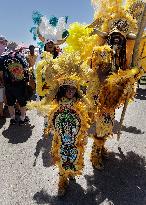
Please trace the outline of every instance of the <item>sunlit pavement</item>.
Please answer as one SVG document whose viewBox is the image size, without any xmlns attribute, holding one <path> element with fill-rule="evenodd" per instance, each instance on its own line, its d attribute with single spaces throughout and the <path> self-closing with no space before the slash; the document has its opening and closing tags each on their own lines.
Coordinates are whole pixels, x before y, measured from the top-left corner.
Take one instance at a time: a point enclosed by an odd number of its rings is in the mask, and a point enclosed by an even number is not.
<svg viewBox="0 0 146 205">
<path fill-rule="evenodd" d="M 85 156 L 85 165 L 83 175 L 76 178 L 76 181 L 71 181 L 69 185 L 67 194 L 62 198 L 57 197 L 58 169 L 53 165 L 50 153 L 51 137 L 46 140 L 42 137 L 43 118 L 37 115 L 37 112 L 33 111 L 27 111 L 30 121 L 28 125 L 20 127 L 17 125 L 9 127 L 9 118 L 5 121 L 0 120 L 0 194 L 0 205 L 30 205 L 39 204 L 62 205 L 136 205 L 146 205 L 146 163 L 144 158 L 146 157 L 146 86 L 141 86 L 134 102 L 129 105 L 126 114 L 119 143 L 116 139 L 116 135 L 118 128 L 118 124 L 122 109 L 117 110 L 116 115 L 114 134 L 113 138 L 109 139 L 106 144 L 109 150 L 109 155 L 108 159 L 104 161 L 105 169 L 102 171 L 98 171 L 92 168 L 90 161 L 90 155 L 92 143 L 92 139 L 89 138 Z"/>
</svg>

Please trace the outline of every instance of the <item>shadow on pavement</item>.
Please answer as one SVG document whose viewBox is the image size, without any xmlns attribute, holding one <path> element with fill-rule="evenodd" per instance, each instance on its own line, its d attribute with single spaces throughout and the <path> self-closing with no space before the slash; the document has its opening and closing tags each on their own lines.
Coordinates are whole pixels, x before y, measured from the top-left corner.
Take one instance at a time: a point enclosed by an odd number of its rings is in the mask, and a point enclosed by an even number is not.
<svg viewBox="0 0 146 205">
<path fill-rule="evenodd" d="M 129 152 L 125 156 L 119 147 L 119 153 L 111 153 L 108 160 L 105 163 L 105 167 L 104 171 L 94 170 L 94 176 L 85 176 L 87 183 L 87 191 L 83 190 L 79 184 L 74 183 L 70 183 L 67 194 L 61 198 L 53 196 L 48 195 L 46 191 L 42 190 L 36 193 L 33 198 L 37 204 L 63 205 L 146 205 L 146 172 L 145 167 L 146 163 L 144 159 L 138 155 L 133 152 Z"/>
<path fill-rule="evenodd" d="M 42 189 L 41 191 L 36 193 L 33 198 L 36 202 L 37 204 L 41 204 L 58 205 L 86 205 L 87 198 L 85 193 L 82 187 L 78 184 L 73 181 L 70 182 L 72 183 L 69 183 L 68 191 L 65 196 L 61 197 L 55 196 L 50 196 L 46 191 Z M 91 202 L 90 204 L 88 199 L 88 203 L 89 205 L 93 203 Z M 91 198 L 90 202 L 92 200 Z"/>
<path fill-rule="evenodd" d="M 42 137 L 37 143 L 36 148 L 36 152 L 35 150 L 34 156 L 36 157 L 34 162 L 33 166 L 36 166 L 38 155 L 39 157 L 40 152 L 42 152 L 42 156 L 43 164 L 44 167 L 49 167 L 53 165 L 53 161 L 52 158 L 51 153 L 52 137 L 54 137 L 50 134 L 47 138 L 43 136 Z"/>
<path fill-rule="evenodd" d="M 15 144 L 22 143 L 26 142 L 30 137 L 32 134 L 32 129 L 35 127 L 30 125 L 31 124 L 25 124 L 27 125 L 20 126 L 16 124 L 17 125 L 12 125 L 8 127 L 8 129 L 3 131 L 2 134 L 4 137 L 9 139 L 9 143 Z"/>
<path fill-rule="evenodd" d="M 127 127 L 123 125 L 122 128 L 121 132 L 122 131 L 123 131 L 135 134 L 144 134 L 145 132 L 140 129 L 138 129 L 135 127 L 131 126 Z M 118 133 L 119 129 L 120 125 L 119 127 L 119 123 L 116 119 L 114 122 L 113 133 L 116 134 Z M 96 127 L 94 123 L 93 125 L 91 125 L 90 129 L 88 131 L 89 134 L 95 134 L 96 132 Z"/>
<path fill-rule="evenodd" d="M 6 122 L 6 118 L 0 118 L 0 130 Z"/>
<path fill-rule="evenodd" d="M 135 97 L 136 99 L 145 100 L 146 100 L 146 89 L 138 88 L 137 91 L 137 93 Z"/>
<path fill-rule="evenodd" d="M 123 131 L 135 134 L 144 134 L 144 131 L 140 131 L 142 130 L 136 128 L 136 127 L 131 126 L 127 127 L 123 125 L 122 128 L 121 132 L 122 131 Z M 118 133 L 119 129 L 119 122 L 116 120 L 115 120 L 113 129 L 113 133 L 116 134 Z"/>
</svg>

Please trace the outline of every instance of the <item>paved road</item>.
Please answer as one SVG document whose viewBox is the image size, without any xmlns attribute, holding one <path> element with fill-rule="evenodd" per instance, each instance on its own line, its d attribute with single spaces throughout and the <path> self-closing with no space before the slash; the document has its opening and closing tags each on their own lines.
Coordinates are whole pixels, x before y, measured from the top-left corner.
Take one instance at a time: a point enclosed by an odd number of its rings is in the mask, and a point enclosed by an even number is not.
<svg viewBox="0 0 146 205">
<path fill-rule="evenodd" d="M 116 134 L 121 110 L 117 110 L 114 134 L 114 138 L 107 141 L 107 146 L 110 151 L 109 159 L 105 161 L 105 170 L 101 172 L 93 169 L 89 160 L 92 142 L 92 139 L 89 139 L 85 157 L 85 166 L 83 175 L 77 178 L 75 183 L 73 180 L 69 185 L 68 192 L 64 198 L 57 198 L 58 169 L 52 164 L 50 153 L 50 146 L 51 138 L 45 141 L 42 137 L 42 130 L 43 118 L 37 115 L 36 111 L 28 111 L 28 115 L 30 118 L 30 124 L 23 127 L 15 126 L 9 128 L 9 119 L 3 122 L 0 122 L 0 205 L 34 205 L 39 204 L 62 205 L 142 205 L 146 205 L 146 163 L 145 159 L 146 155 L 146 90 L 140 89 L 134 103 L 130 104 L 127 111 L 120 141 L 116 142 Z"/>
</svg>

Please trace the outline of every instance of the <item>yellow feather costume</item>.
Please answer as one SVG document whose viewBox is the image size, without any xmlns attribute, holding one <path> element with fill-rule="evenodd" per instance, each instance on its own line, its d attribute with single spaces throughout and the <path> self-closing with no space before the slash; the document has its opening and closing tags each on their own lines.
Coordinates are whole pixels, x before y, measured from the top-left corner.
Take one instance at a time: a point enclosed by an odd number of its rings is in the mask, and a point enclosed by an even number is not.
<svg viewBox="0 0 146 205">
<path fill-rule="evenodd" d="M 64 190 L 68 179 L 71 177 L 82 173 L 83 168 L 84 164 L 84 149 L 87 142 L 87 131 L 89 127 L 89 121 L 87 105 L 86 100 L 83 98 L 85 97 L 68 99 L 63 95 L 59 100 L 56 96 L 59 90 L 63 86 L 73 86 L 77 91 L 80 96 L 80 86 L 87 80 L 88 72 L 87 65 L 83 64 L 78 53 L 64 53 L 54 60 L 49 54 L 45 53 L 42 61 L 38 64 L 37 73 L 37 90 L 39 94 L 42 93 L 42 76 L 45 80 L 45 83 L 47 83 L 47 88 L 44 93 L 46 97 L 42 101 L 38 102 L 32 102 L 27 105 L 31 109 L 36 109 L 42 112 L 45 116 L 47 112 L 48 120 L 48 127 L 45 131 L 46 136 L 48 137 L 48 133 L 53 132 L 52 150 L 52 154 L 54 162 L 59 168 L 59 190 Z"/>
<path fill-rule="evenodd" d="M 125 5 L 124 5 L 122 0 L 101 0 L 92 0 L 92 4 L 94 5 L 95 9 L 94 21 L 87 27 L 96 29 L 101 31 L 104 35 L 108 33 L 108 37 L 113 33 L 120 33 L 126 40 L 126 62 L 122 69 L 114 73 L 112 70 L 113 64 L 114 54 L 114 50 L 109 46 L 104 43 L 102 45 L 97 43 L 98 46 L 94 46 L 92 55 L 91 60 L 91 65 L 93 72 L 97 77 L 98 86 L 95 95 L 95 92 L 91 94 L 90 87 L 93 87 L 90 82 L 87 94 L 88 97 L 94 99 L 96 94 L 96 103 L 94 103 L 94 112 L 96 108 L 95 118 L 96 122 L 96 133 L 97 133 L 94 137 L 94 141 L 93 145 L 91 158 L 92 164 L 96 167 L 100 169 L 102 166 L 102 156 L 104 153 L 104 145 L 105 141 L 112 133 L 115 110 L 124 104 L 127 99 L 132 100 L 135 94 L 134 85 L 137 80 L 143 75 L 143 70 L 139 68 L 131 68 L 130 65 L 135 41 L 128 38 L 130 32 L 136 34 L 138 30 L 138 26 L 144 5 L 144 1 L 135 1 L 128 0 Z M 145 41 L 146 39 L 142 39 L 139 50 L 139 63 L 136 65 L 141 66 L 145 69 L 146 58 Z"/>
</svg>

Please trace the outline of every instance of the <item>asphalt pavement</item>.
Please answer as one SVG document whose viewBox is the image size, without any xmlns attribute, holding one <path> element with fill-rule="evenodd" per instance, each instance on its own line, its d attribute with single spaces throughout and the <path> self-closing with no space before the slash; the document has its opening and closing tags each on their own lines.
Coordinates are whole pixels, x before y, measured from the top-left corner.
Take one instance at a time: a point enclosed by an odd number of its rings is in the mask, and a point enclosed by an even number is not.
<svg viewBox="0 0 146 205">
<path fill-rule="evenodd" d="M 38 204 L 59 205 L 146 205 L 146 121 L 146 89 L 141 86 L 133 103 L 129 104 L 125 117 L 124 124 L 121 136 L 119 143 L 116 139 L 116 134 L 118 130 L 120 117 L 122 109 L 117 110 L 113 138 L 109 139 L 106 144 L 109 151 L 109 157 L 104 161 L 105 169 L 102 171 L 98 171 L 91 166 L 90 157 L 92 142 L 92 138 L 88 138 L 88 143 L 85 155 L 85 165 L 83 175 L 70 182 L 67 193 L 64 197 L 61 198 L 57 196 L 58 175 L 58 171 L 57 167 L 53 165 L 52 159 L 50 154 L 51 140 L 52 140 L 51 136 L 47 139 L 43 139 L 43 118 L 38 115 L 36 111 L 26 111 L 31 121 L 27 125 L 20 127 L 19 125 L 9 126 L 10 119 L 0 120 L 0 205 L 34 205 Z M 94 126 L 91 131 L 94 132 Z"/>
</svg>

